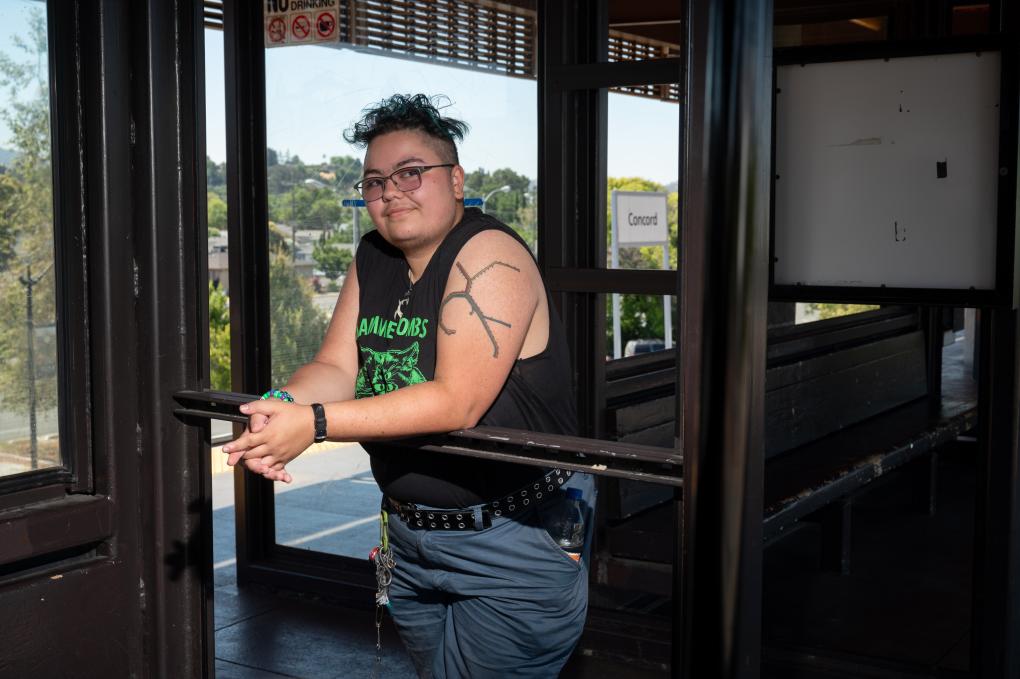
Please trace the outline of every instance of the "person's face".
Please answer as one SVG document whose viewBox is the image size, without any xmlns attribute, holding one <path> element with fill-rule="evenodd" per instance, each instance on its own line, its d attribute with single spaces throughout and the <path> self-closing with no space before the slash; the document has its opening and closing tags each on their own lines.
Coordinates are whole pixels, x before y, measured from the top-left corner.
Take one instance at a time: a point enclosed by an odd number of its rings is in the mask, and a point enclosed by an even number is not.
<svg viewBox="0 0 1020 679">
<path fill-rule="evenodd" d="M 382 198 L 366 203 L 366 207 L 380 234 L 391 244 L 405 251 L 437 242 L 461 219 L 462 210 L 464 171 L 459 165 L 451 168 L 437 167 L 421 173 L 421 187 L 407 191 L 399 190 L 393 181 L 386 180 Z M 398 169 L 442 164 L 448 161 L 440 155 L 435 143 L 423 133 L 412 130 L 401 130 L 378 136 L 369 144 L 364 163 L 364 177 L 386 177 Z"/>
</svg>

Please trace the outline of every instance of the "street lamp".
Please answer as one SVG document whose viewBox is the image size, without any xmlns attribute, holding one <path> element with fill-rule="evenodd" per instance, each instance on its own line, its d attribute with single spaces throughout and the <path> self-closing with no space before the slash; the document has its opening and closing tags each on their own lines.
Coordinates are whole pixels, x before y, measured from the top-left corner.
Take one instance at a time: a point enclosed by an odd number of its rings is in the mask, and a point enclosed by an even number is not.
<svg viewBox="0 0 1020 679">
<path fill-rule="evenodd" d="M 512 187 L 508 185 L 504 185 L 487 193 L 482 199 L 482 211 L 486 213 L 486 205 L 488 200 L 493 194 L 498 193 L 503 193 L 511 191 Z"/>
<path fill-rule="evenodd" d="M 291 213 L 290 217 L 291 239 L 291 246 L 292 266 L 296 264 L 296 258 L 297 252 L 296 239 L 297 221 L 295 209 L 295 199 L 294 188 L 298 185 L 293 182 L 283 182 L 282 185 L 290 188 L 290 203 Z"/>
<path fill-rule="evenodd" d="M 28 390 L 30 429 L 30 457 L 31 469 L 38 469 L 37 418 L 36 414 L 37 406 L 37 398 L 34 347 L 34 336 L 33 289 L 42 279 L 52 267 L 52 263 L 37 276 L 33 277 L 31 273 L 31 265 L 27 266 L 25 275 L 19 277 L 19 281 L 26 289 L 27 362 L 28 372 Z"/>
</svg>

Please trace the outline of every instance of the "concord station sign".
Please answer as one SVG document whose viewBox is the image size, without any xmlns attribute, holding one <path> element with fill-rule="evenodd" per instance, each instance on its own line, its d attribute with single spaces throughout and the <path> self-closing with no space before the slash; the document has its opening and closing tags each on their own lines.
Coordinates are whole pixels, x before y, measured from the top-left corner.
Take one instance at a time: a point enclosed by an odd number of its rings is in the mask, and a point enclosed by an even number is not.
<svg viewBox="0 0 1020 679">
<path fill-rule="evenodd" d="M 612 191 L 612 224 L 617 236 L 617 246 L 638 246 L 661 245 L 667 243 L 669 238 L 667 212 L 667 194 L 659 192 Z"/>
</svg>

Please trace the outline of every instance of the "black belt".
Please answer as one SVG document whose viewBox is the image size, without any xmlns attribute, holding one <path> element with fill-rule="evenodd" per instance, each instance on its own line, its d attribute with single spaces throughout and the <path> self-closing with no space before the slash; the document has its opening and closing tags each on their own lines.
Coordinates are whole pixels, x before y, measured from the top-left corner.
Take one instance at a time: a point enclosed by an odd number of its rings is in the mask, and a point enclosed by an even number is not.
<svg viewBox="0 0 1020 679">
<path fill-rule="evenodd" d="M 490 527 L 494 518 L 502 517 L 511 518 L 518 516 L 531 506 L 532 502 L 539 502 L 555 491 L 572 475 L 574 471 L 557 469 L 551 471 L 544 477 L 508 495 L 477 506 L 463 509 L 441 510 L 424 508 L 413 503 L 403 503 L 388 497 L 384 498 L 384 505 L 411 528 L 427 530 L 479 530 Z M 480 512 L 480 523 L 476 522 L 476 516 Z"/>
</svg>

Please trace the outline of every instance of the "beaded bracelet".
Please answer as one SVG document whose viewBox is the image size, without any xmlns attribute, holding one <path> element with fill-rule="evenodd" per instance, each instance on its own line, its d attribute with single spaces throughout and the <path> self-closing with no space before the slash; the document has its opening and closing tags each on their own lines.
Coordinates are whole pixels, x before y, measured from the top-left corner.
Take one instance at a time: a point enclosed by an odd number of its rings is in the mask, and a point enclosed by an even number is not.
<svg viewBox="0 0 1020 679">
<path fill-rule="evenodd" d="M 265 400 L 271 398 L 275 398 L 292 404 L 295 400 L 293 396 L 286 391 L 274 388 L 266 392 L 261 396 L 260 400 Z"/>
</svg>

